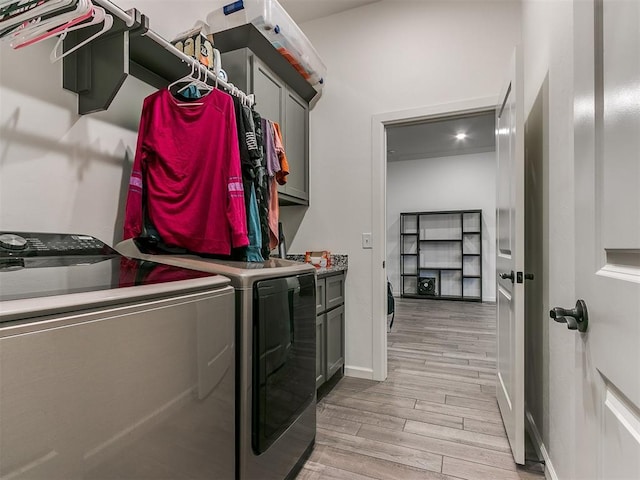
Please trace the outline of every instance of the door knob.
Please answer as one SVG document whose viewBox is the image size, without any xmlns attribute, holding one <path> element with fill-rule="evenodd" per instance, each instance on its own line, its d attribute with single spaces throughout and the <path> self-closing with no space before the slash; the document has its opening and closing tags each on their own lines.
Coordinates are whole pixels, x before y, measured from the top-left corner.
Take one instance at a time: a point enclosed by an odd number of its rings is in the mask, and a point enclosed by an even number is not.
<svg viewBox="0 0 640 480">
<path fill-rule="evenodd" d="M 514 271 L 509 272 L 511 273 L 500 273 L 499 275 L 501 279 L 509 279 L 513 284 L 514 280 Z"/>
<path fill-rule="evenodd" d="M 571 309 L 566 309 L 559 307 L 555 307 L 549 311 L 549 316 L 557 322 L 567 324 L 568 329 L 573 330 L 578 330 L 581 332 L 586 332 L 588 325 L 588 313 L 586 304 L 582 299 L 577 300 L 575 308 Z"/>
</svg>

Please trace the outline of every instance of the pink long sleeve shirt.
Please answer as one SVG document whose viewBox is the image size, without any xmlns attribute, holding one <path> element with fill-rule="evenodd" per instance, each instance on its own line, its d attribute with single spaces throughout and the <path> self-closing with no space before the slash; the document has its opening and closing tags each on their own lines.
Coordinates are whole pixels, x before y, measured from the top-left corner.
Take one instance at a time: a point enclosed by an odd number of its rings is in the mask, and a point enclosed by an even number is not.
<svg viewBox="0 0 640 480">
<path fill-rule="evenodd" d="M 232 97 L 216 89 L 197 101 L 203 105 L 181 106 L 166 88 L 145 98 L 138 136 L 137 149 L 129 184 L 124 227 L 124 238 L 139 237 L 143 228 L 143 189 L 145 194 L 148 215 L 165 244 L 182 247 L 197 253 L 228 255 L 231 249 L 248 245 L 246 218 L 235 116 Z"/>
</svg>

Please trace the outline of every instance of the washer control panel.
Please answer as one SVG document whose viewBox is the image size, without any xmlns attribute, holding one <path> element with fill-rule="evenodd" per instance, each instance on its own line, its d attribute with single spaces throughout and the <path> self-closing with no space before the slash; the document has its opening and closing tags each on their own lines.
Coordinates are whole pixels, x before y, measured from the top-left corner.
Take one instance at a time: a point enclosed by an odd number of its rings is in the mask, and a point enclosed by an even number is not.
<svg viewBox="0 0 640 480">
<path fill-rule="evenodd" d="M 118 256 L 117 252 L 98 239 L 89 235 L 73 234 L 17 232 L 0 232 L 0 257 L 54 257 L 79 255 L 86 256 Z"/>
</svg>

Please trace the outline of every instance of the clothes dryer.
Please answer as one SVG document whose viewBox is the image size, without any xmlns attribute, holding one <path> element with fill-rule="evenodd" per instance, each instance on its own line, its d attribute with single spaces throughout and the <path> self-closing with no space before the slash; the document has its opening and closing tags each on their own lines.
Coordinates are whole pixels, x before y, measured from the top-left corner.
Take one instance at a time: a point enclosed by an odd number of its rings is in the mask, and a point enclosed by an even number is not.
<svg viewBox="0 0 640 480">
<path fill-rule="evenodd" d="M 315 268 L 309 265 L 275 258 L 261 263 L 236 262 L 204 258 L 192 255 L 160 255 L 142 251 L 133 239 L 117 244 L 116 249 L 124 255 L 196 270 L 220 274 L 230 278 L 236 293 L 237 349 L 237 458 L 238 478 L 242 480 L 281 480 L 294 477 L 313 448 L 316 430 L 316 401 L 315 380 L 316 376 L 315 301 Z"/>
</svg>

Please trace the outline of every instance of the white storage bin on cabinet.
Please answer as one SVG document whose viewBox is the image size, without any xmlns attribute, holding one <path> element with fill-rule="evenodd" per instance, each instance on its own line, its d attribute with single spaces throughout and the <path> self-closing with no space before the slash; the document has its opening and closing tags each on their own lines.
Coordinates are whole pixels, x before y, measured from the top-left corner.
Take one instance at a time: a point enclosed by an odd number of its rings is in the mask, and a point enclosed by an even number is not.
<svg viewBox="0 0 640 480">
<path fill-rule="evenodd" d="M 211 12 L 207 17 L 207 22 L 214 33 L 249 23 L 253 24 L 271 43 L 299 72 L 316 90 L 320 90 L 323 86 L 326 73 L 326 68 L 312 44 L 279 3 L 275 0 L 239 0 L 228 4 Z"/>
</svg>

